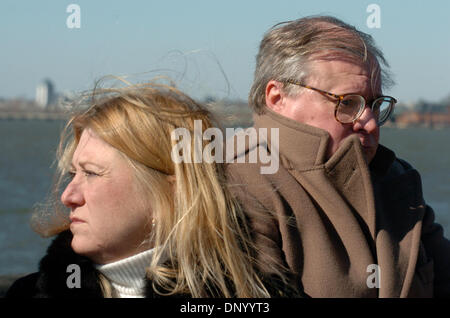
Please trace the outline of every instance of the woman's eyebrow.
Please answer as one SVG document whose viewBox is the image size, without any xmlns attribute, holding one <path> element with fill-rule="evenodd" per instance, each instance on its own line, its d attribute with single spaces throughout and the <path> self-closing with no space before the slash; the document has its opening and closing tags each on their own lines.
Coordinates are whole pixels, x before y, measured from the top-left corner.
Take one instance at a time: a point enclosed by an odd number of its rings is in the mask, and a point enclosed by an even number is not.
<svg viewBox="0 0 450 318">
<path fill-rule="evenodd" d="M 88 160 L 85 160 L 83 161 L 78 162 L 78 165 L 83 168 L 85 168 L 86 165 L 93 165 L 101 169 L 105 168 L 101 165 Z M 73 162 L 72 162 L 70 166 L 71 168 L 75 168 L 75 166 Z"/>
</svg>

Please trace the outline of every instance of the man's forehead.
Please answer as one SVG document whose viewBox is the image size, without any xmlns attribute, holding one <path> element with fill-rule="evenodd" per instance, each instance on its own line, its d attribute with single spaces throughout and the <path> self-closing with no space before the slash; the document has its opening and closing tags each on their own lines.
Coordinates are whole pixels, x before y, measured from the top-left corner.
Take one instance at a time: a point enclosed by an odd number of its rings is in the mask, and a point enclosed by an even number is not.
<svg viewBox="0 0 450 318">
<path fill-rule="evenodd" d="M 310 63 L 310 67 L 313 76 L 328 75 L 338 76 L 339 75 L 353 75 L 364 76 L 369 77 L 372 71 L 365 65 L 361 63 L 338 59 L 336 60 L 327 60 L 319 59 L 317 60 L 312 60 Z"/>
<path fill-rule="evenodd" d="M 359 63 L 352 63 L 347 61 L 335 60 L 317 60 L 311 62 L 311 77 L 310 75 L 311 84 L 322 85 L 319 88 L 326 90 L 328 89 L 337 94 L 360 93 L 371 94 L 372 88 L 372 70 L 368 69 L 368 67 Z M 380 93 L 381 83 L 378 83 L 374 89 L 376 91 L 375 94 Z"/>
</svg>

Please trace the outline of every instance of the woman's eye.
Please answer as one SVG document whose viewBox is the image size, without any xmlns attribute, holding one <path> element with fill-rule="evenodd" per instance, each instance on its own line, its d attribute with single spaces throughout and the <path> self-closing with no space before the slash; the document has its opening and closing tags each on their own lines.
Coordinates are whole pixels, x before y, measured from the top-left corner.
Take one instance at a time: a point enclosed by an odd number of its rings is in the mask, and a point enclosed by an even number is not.
<svg viewBox="0 0 450 318">
<path fill-rule="evenodd" d="M 91 171 L 85 170 L 83 172 L 85 176 L 89 177 L 90 176 L 97 176 L 99 175 Z"/>
<path fill-rule="evenodd" d="M 84 176 L 89 177 L 94 176 L 98 176 L 98 174 L 94 172 L 86 170 L 83 170 L 83 172 Z M 68 172 L 68 176 L 70 179 L 74 179 L 76 175 L 76 172 L 72 171 L 70 171 Z"/>
</svg>

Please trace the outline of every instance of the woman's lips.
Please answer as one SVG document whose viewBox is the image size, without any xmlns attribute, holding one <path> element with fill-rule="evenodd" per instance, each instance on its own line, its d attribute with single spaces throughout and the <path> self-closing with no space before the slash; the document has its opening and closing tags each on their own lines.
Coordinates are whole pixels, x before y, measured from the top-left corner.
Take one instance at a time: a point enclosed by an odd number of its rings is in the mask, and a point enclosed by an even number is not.
<svg viewBox="0 0 450 318">
<path fill-rule="evenodd" d="M 85 223 L 85 221 L 75 217 L 71 217 L 71 219 L 70 217 L 71 223 Z"/>
</svg>

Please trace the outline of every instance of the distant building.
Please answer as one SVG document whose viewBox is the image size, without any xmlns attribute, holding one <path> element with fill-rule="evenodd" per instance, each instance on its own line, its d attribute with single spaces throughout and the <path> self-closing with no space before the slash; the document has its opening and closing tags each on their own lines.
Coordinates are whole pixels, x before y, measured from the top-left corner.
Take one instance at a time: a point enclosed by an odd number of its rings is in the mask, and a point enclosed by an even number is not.
<svg viewBox="0 0 450 318">
<path fill-rule="evenodd" d="M 35 101 L 38 106 L 42 108 L 46 108 L 54 102 L 55 95 L 54 86 L 52 82 L 48 79 L 45 79 L 45 80 L 38 84 L 36 88 L 36 94 Z"/>
<path fill-rule="evenodd" d="M 69 109 L 74 106 L 74 105 L 77 101 L 78 97 L 78 94 L 72 91 L 62 91 L 64 92 L 58 94 L 55 98 L 55 103 L 54 108 L 60 110 Z"/>
</svg>

